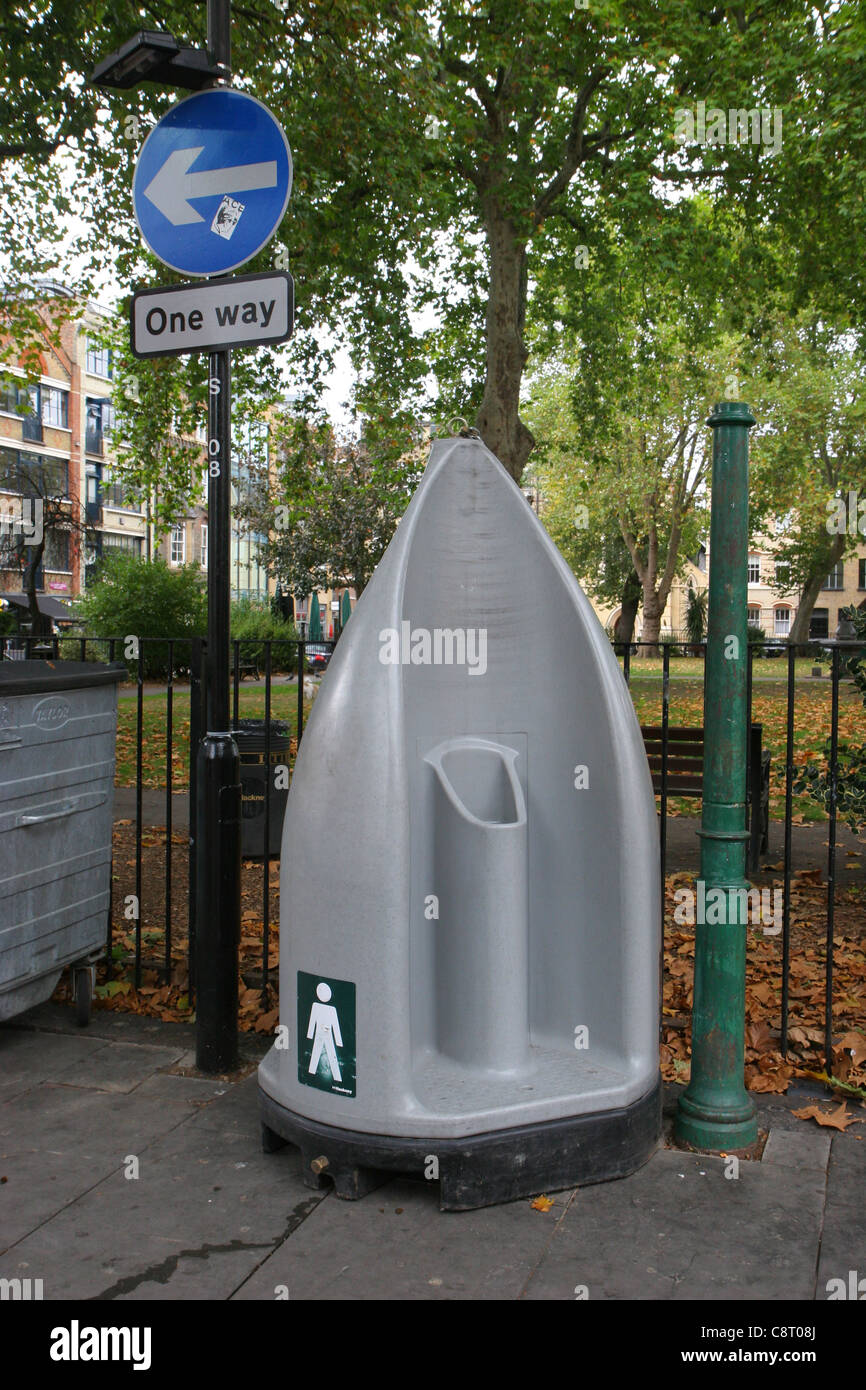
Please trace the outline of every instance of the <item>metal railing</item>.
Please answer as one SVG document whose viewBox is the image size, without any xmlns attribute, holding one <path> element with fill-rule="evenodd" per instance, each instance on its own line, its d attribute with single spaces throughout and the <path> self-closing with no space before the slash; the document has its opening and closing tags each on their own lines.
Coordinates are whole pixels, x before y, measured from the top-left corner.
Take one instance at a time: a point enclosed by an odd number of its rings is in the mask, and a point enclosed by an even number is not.
<svg viewBox="0 0 866 1390">
<path fill-rule="evenodd" d="M 782 643 L 786 660 L 784 782 L 784 843 L 782 865 L 783 894 L 780 1029 L 780 1052 L 787 1058 L 789 1041 L 792 912 L 791 907 L 794 784 L 797 771 L 795 760 L 796 714 L 796 660 L 809 656 L 817 660 L 825 653 L 829 655 L 830 715 L 827 736 L 830 746 L 827 768 L 829 794 L 826 808 L 828 828 L 825 920 L 824 1005 L 823 1049 L 826 1075 L 833 1075 L 833 985 L 837 867 L 840 686 L 843 678 L 843 658 L 865 652 L 861 641 L 814 640 L 803 646 Z M 661 663 L 661 716 L 662 772 L 659 802 L 660 849 L 664 911 L 669 795 L 667 771 L 670 751 L 671 648 L 680 645 L 687 649 L 682 655 L 694 654 L 696 643 L 613 643 L 622 665 L 625 682 L 631 686 L 634 656 L 643 648 L 661 653 L 656 659 Z M 761 644 L 748 645 L 747 688 L 747 727 L 751 729 L 754 686 L 753 662 Z M 758 770 L 750 760 L 746 777 L 751 780 Z M 752 820 L 752 846 L 756 828 Z M 706 643 L 700 649 L 705 654 Z"/>
<path fill-rule="evenodd" d="M 134 717 L 124 720 L 124 739 L 129 741 L 128 723 L 133 722 L 134 857 L 125 867 L 132 867 L 137 914 L 131 963 L 134 987 L 141 988 L 143 969 L 155 967 L 164 982 L 171 977 L 185 907 L 189 979 L 194 989 L 196 917 L 196 818 L 195 753 L 205 729 L 204 666 L 206 642 L 201 638 L 141 638 L 132 657 L 128 638 L 56 637 L 0 636 L 0 657 L 49 657 L 82 660 L 127 660 L 131 687 L 119 691 L 119 702 L 134 701 Z M 776 750 L 784 765 L 780 1041 L 781 1053 L 787 1056 L 791 1007 L 793 815 L 797 721 L 796 662 L 805 650 L 829 655 L 829 694 L 826 895 L 824 914 L 824 1056 L 828 1076 L 832 1072 L 835 921 L 835 894 L 838 881 L 838 798 L 840 691 L 847 677 L 845 657 L 863 650 L 862 643 L 823 641 L 801 648 L 786 646 L 786 667 L 761 672 L 784 686 L 785 751 Z M 336 642 L 252 638 L 232 641 L 231 690 L 232 726 L 236 730 L 249 709 L 243 690 L 261 692 L 265 778 L 260 894 L 262 923 L 261 964 L 253 983 L 266 992 L 272 976 L 270 962 L 272 893 L 268 849 L 273 808 L 272 726 L 276 702 L 282 704 L 296 744 L 288 759 L 290 777 L 304 726 L 308 646 L 331 653 Z M 155 740 L 158 722 L 165 747 L 164 767 L 155 790 L 163 793 L 165 851 L 162 878 L 161 951 L 155 959 L 150 953 L 152 930 L 144 942 L 143 866 L 146 832 L 144 817 L 146 740 Z M 647 643 L 614 644 L 627 684 L 633 686 L 636 671 L 658 680 L 661 763 L 658 795 L 660 856 L 663 894 L 669 855 L 668 831 L 671 803 L 678 793 L 669 783 L 672 690 L 671 663 L 674 644 L 694 655 L 696 643 L 654 643 L 658 659 L 647 664 L 638 654 Z M 185 884 L 179 883 L 171 853 L 176 820 L 175 792 L 188 793 L 188 849 Z M 189 697 L 188 759 L 181 773 L 176 763 L 179 699 Z M 106 945 L 110 957 L 116 933 L 130 925 L 119 915 L 113 867 Z M 754 647 L 748 649 L 748 724 L 752 725 Z M 164 696 L 164 712 L 158 720 L 145 719 L 149 696 Z"/>
</svg>

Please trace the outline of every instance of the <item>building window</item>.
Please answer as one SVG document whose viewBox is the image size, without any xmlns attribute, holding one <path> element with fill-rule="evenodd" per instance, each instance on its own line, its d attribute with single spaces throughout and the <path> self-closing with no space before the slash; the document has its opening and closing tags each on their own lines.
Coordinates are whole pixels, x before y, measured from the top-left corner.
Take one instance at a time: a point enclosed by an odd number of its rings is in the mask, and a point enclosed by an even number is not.
<svg viewBox="0 0 866 1390">
<path fill-rule="evenodd" d="M 858 562 L 858 587 L 861 589 L 866 589 L 866 559 L 860 558 Z"/>
<path fill-rule="evenodd" d="M 102 504 L 118 508 L 124 508 L 124 489 L 121 483 L 112 480 L 110 473 L 104 471 L 100 491 Z"/>
<path fill-rule="evenodd" d="M 88 398 L 86 409 L 86 433 L 85 446 L 88 453 L 102 455 L 104 438 L 110 436 L 114 428 L 115 420 L 115 408 L 108 399 Z"/>
<path fill-rule="evenodd" d="M 102 533 L 102 551 L 104 555 L 112 552 L 117 553 L 131 553 L 140 558 L 142 551 L 142 538 L 138 536 L 124 535 L 112 533 Z"/>
<path fill-rule="evenodd" d="M 844 586 L 844 565 L 842 561 L 838 561 L 828 575 L 825 583 L 822 587 L 828 590 L 841 590 Z"/>
<path fill-rule="evenodd" d="M 0 379 L 0 411 L 7 413 L 18 413 L 18 398 L 19 388 L 16 382 L 7 379 Z"/>
<path fill-rule="evenodd" d="M 749 606 L 747 610 L 747 618 L 748 624 L 754 627 L 761 627 L 761 608 L 757 606 Z"/>
<path fill-rule="evenodd" d="M 113 375 L 110 349 L 100 345 L 92 339 L 88 337 L 86 352 L 86 373 L 110 379 Z"/>
<path fill-rule="evenodd" d="M 784 638 L 789 635 L 791 622 L 791 610 L 786 607 L 777 607 L 774 611 L 774 635 L 778 638 Z"/>
<path fill-rule="evenodd" d="M 810 620 L 809 639 L 824 639 L 828 638 L 829 632 L 829 610 L 826 608 L 816 608 L 813 609 Z"/>
<path fill-rule="evenodd" d="M 20 416 L 31 415 L 38 412 L 39 392 L 39 386 L 23 386 L 7 378 L 5 381 L 0 381 L 0 411 Z"/>
<path fill-rule="evenodd" d="M 208 524 L 201 524 L 201 567 L 206 570 L 208 566 Z"/>
<path fill-rule="evenodd" d="M 184 564 L 185 556 L 185 526 L 181 524 L 172 528 L 170 546 L 170 563 L 175 566 L 180 566 Z"/>
<path fill-rule="evenodd" d="M 56 459 L 7 448 L 0 448 L 0 490 L 31 496 L 61 498 L 68 498 L 68 459 Z"/>
<path fill-rule="evenodd" d="M 233 571 L 233 584 L 232 589 L 234 597 L 267 597 L 267 573 L 260 559 L 260 546 L 267 540 L 261 533 L 233 530 L 231 545 L 231 564 Z"/>
<path fill-rule="evenodd" d="M 26 550 L 23 535 L 11 527 L 0 531 L 0 570 L 11 570 L 20 572 L 24 563 L 26 563 Z"/>
<path fill-rule="evenodd" d="M 42 565 L 44 570 L 66 572 L 70 571 L 69 554 L 69 535 L 66 531 L 50 530 L 46 533 Z"/>
<path fill-rule="evenodd" d="M 42 386 L 40 391 L 41 397 L 41 416 L 43 424 L 54 427 L 68 428 L 68 405 L 69 393 L 61 389 L 48 386 Z"/>
<path fill-rule="evenodd" d="M 109 506 L 117 509 L 141 512 L 143 509 L 141 503 L 141 491 L 131 487 L 122 481 L 111 472 L 109 468 L 103 465 L 100 489 L 100 495 L 103 506 Z"/>
<path fill-rule="evenodd" d="M 761 566 L 760 557 L 756 556 L 750 556 L 748 562 L 748 584 L 755 585 L 761 583 Z"/>
<path fill-rule="evenodd" d="M 21 386 L 8 380 L 0 389 L 0 410 L 16 415 L 20 419 L 23 439 L 38 442 L 42 441 L 42 420 L 40 402 L 40 389 L 39 385 Z"/>
</svg>

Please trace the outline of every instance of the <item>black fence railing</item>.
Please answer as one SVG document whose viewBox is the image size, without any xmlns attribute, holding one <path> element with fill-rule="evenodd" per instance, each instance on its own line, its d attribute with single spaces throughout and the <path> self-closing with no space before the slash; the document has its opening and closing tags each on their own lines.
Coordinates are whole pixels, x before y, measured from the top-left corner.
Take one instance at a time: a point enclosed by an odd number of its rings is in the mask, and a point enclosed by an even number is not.
<svg viewBox="0 0 866 1390">
<path fill-rule="evenodd" d="M 186 956 L 191 991 L 194 987 L 197 858 L 195 753 L 205 729 L 205 642 L 203 638 L 40 637 L 0 636 L 1 659 L 35 658 L 126 661 L 130 680 L 119 689 L 115 832 L 124 831 L 117 873 L 112 865 L 112 895 L 105 938 L 109 958 L 128 961 L 136 990 L 149 970 L 168 983 L 181 955 Z M 827 700 L 827 850 L 824 916 L 823 1049 L 828 1076 L 832 1071 L 836 889 L 838 885 L 838 794 L 841 691 L 857 696 L 847 670 L 848 659 L 863 648 L 855 642 L 820 642 L 784 650 L 786 662 L 754 672 L 755 646 L 748 651 L 747 795 L 744 788 L 751 871 L 759 868 L 765 816 L 769 811 L 767 753 L 772 752 L 776 782 L 783 766 L 783 811 L 780 1051 L 788 1052 L 791 1003 L 793 844 L 798 683 L 812 682 L 819 662 Z M 251 878 L 260 871 L 261 947 L 258 966 L 245 981 L 266 995 L 272 980 L 272 934 L 271 827 L 285 800 L 275 794 L 288 789 L 309 703 L 316 693 L 310 677 L 326 666 L 336 642 L 292 639 L 242 639 L 231 642 L 231 727 L 259 725 L 260 744 L 252 760 L 258 781 L 254 797 L 261 805 L 261 854 L 244 853 L 247 900 Z M 669 863 L 669 821 L 674 798 L 700 796 L 703 698 L 693 694 L 685 730 L 671 720 L 680 673 L 703 691 L 704 672 L 683 671 L 678 656 L 703 657 L 705 645 L 685 642 L 614 644 L 642 726 L 658 801 L 662 892 Z M 769 681 L 777 691 L 780 714 L 773 738 L 760 743 L 761 722 L 751 719 L 756 687 Z M 163 863 L 150 852 L 159 849 L 157 831 L 164 834 Z"/>
<path fill-rule="evenodd" d="M 788 1054 L 791 1004 L 791 968 L 793 832 L 793 800 L 797 766 L 795 758 L 797 723 L 797 661 L 811 668 L 802 672 L 801 680 L 813 680 L 818 674 L 829 683 L 830 703 L 828 725 L 825 734 L 829 749 L 826 767 L 828 792 L 826 806 L 828 836 L 825 907 L 823 1045 L 825 1075 L 833 1075 L 833 994 L 837 868 L 840 690 L 847 659 L 865 654 L 862 642 L 821 640 L 798 646 L 786 642 L 774 643 L 785 659 L 784 832 L 782 879 L 780 1050 L 784 1058 Z M 660 728 L 661 774 L 657 784 L 659 793 L 660 849 L 663 896 L 667 865 L 668 812 L 671 793 L 669 783 L 672 736 L 670 721 L 672 656 L 705 655 L 706 644 L 664 642 L 660 643 L 613 643 L 629 687 L 636 667 L 660 664 Z M 747 789 L 745 794 L 746 826 L 750 828 L 749 857 L 751 870 L 758 870 L 760 830 L 756 817 L 757 798 L 763 770 L 759 757 L 760 743 L 743 733 L 746 743 Z M 747 722 L 750 733 L 759 727 L 752 718 L 755 683 L 754 659 L 763 655 L 761 644 L 755 642 L 748 647 L 747 678 Z M 773 669 L 770 678 L 781 681 Z"/>
</svg>

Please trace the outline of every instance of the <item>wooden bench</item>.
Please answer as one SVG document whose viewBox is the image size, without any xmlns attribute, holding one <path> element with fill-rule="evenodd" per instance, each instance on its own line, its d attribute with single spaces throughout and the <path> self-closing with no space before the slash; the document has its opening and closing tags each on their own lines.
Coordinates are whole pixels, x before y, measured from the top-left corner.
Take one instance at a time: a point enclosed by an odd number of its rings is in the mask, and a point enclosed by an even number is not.
<svg viewBox="0 0 866 1390">
<path fill-rule="evenodd" d="M 261 680 L 260 672 L 256 663 L 252 661 L 240 661 L 237 668 L 239 680 L 243 680 L 247 675 L 251 675 L 257 680 Z"/>
<path fill-rule="evenodd" d="M 762 748 L 762 725 L 754 722 L 751 726 L 747 764 L 747 806 L 750 833 L 748 858 L 750 869 L 758 870 L 760 855 L 768 850 L 770 753 Z M 704 728 L 667 726 L 667 767 L 666 790 L 668 796 L 702 798 L 704 735 Z M 662 762 L 663 730 L 660 726 L 641 726 L 655 792 L 662 791 Z"/>
</svg>

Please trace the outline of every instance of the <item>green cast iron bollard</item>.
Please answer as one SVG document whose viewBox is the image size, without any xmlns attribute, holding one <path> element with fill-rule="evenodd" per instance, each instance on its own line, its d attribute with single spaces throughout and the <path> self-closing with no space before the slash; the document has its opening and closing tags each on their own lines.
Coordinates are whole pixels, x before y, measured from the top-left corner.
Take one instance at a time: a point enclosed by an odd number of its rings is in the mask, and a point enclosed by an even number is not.
<svg viewBox="0 0 866 1390">
<path fill-rule="evenodd" d="M 678 1105 L 675 1137 L 698 1148 L 723 1151 L 746 1147 L 757 1139 L 756 1109 L 744 1085 L 746 924 L 745 831 L 747 682 L 748 430 L 756 421 L 744 403 L 724 402 L 716 406 L 707 423 L 714 429 L 708 634 L 706 662 L 701 862 L 696 929 L 691 1080 Z"/>
</svg>

